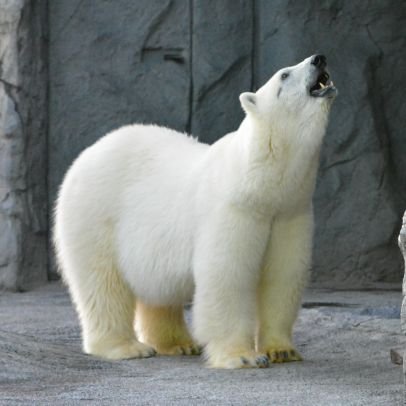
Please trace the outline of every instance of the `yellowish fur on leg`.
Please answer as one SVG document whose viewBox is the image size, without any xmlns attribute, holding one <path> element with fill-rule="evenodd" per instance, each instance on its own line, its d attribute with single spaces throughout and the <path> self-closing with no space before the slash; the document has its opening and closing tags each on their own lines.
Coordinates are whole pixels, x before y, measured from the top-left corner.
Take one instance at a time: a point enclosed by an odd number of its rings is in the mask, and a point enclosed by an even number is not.
<svg viewBox="0 0 406 406">
<path fill-rule="evenodd" d="M 108 258 L 98 263 L 97 271 L 88 271 L 87 280 L 76 287 L 75 294 L 75 300 L 83 328 L 84 349 L 86 353 L 112 360 L 152 357 L 155 353 L 154 349 L 139 342 L 136 338 L 133 325 L 134 317 L 134 307 L 135 299 L 133 293 L 124 281 L 112 262 Z M 107 249 L 103 252 L 107 256 Z M 103 258 L 101 254 L 98 258 Z"/>
<path fill-rule="evenodd" d="M 136 326 L 137 334 L 141 341 L 153 347 L 159 354 L 166 355 L 198 355 L 202 352 L 199 346 L 195 344 L 188 331 L 184 319 L 183 310 L 183 306 L 150 306 L 137 300 L 136 311 Z"/>
<path fill-rule="evenodd" d="M 259 295 L 258 307 L 259 313 L 259 325 L 257 341 L 257 348 L 268 355 L 272 363 L 278 363 L 296 361 L 301 361 L 302 357 L 294 347 L 292 340 L 293 326 L 300 309 L 302 293 L 307 281 L 311 260 L 313 217 L 310 207 L 292 217 L 276 217 L 273 224 L 273 235 L 270 240 L 266 254 L 258 291 Z"/>
</svg>

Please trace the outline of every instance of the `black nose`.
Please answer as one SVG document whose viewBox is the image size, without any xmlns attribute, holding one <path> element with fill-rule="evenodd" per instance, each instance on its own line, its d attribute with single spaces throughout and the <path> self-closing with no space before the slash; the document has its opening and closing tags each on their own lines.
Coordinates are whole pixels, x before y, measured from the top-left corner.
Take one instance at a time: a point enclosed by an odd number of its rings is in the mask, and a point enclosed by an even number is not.
<svg viewBox="0 0 406 406">
<path fill-rule="evenodd" d="M 326 57 L 324 55 L 320 55 L 316 54 L 318 55 L 314 55 L 311 60 L 311 64 L 312 64 L 321 69 L 324 69 L 327 63 L 326 61 Z"/>
</svg>

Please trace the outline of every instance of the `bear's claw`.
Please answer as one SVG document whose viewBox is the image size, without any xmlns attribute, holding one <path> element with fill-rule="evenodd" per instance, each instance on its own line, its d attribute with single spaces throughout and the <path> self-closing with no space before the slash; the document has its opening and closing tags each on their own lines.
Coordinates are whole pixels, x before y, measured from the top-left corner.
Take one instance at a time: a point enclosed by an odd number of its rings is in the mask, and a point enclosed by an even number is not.
<svg viewBox="0 0 406 406">
<path fill-rule="evenodd" d="M 293 349 L 270 349 L 266 352 L 269 358 L 270 362 L 275 363 L 291 362 L 296 361 L 302 361 L 303 359 L 301 355 L 295 350 Z"/>
<path fill-rule="evenodd" d="M 260 368 L 268 368 L 270 364 L 269 359 L 267 356 L 264 355 L 257 357 L 255 360 L 256 365 Z M 240 357 L 241 360 L 244 366 L 249 366 L 250 362 L 244 357 Z"/>
<path fill-rule="evenodd" d="M 256 359 L 256 364 L 257 364 L 259 368 L 268 368 L 270 365 L 270 361 L 268 357 L 269 356 L 263 355 L 257 358 Z"/>
</svg>

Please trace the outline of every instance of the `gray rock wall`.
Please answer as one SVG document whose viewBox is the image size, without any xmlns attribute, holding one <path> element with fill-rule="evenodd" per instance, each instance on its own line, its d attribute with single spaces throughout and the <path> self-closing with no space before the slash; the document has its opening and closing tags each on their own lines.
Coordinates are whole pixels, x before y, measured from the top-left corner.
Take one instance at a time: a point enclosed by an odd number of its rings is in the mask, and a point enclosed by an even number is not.
<svg viewBox="0 0 406 406">
<path fill-rule="evenodd" d="M 239 94 L 250 89 L 253 85 L 252 70 L 253 51 L 254 15 L 253 2 L 241 0 L 207 0 L 205 1 L 194 1 L 191 13 L 193 30 L 191 42 L 192 76 L 193 80 L 191 114 L 191 132 L 207 143 L 212 143 L 227 133 L 235 130 L 244 117 L 239 100 Z"/>
<path fill-rule="evenodd" d="M 237 97 L 241 92 L 260 87 L 278 68 L 293 64 L 316 52 L 323 52 L 328 56 L 333 78 L 340 92 L 334 107 L 323 151 L 315 199 L 316 231 L 313 280 L 322 283 L 362 285 L 378 281 L 400 281 L 402 272 L 401 261 L 396 244 L 399 227 L 398 220 L 406 205 L 406 145 L 402 131 L 406 108 L 403 95 L 406 48 L 406 3 L 400 0 L 363 2 L 325 1 L 277 1 L 208 0 L 153 2 L 147 1 L 129 2 L 125 0 L 107 4 L 55 0 L 50 5 L 51 36 L 50 59 L 51 74 L 50 177 L 50 202 L 54 200 L 56 189 L 68 165 L 80 151 L 110 129 L 129 122 L 153 122 L 192 132 L 202 140 L 211 143 L 238 126 L 243 116 Z"/>
<path fill-rule="evenodd" d="M 405 268 L 404 267 L 403 286 L 402 292 L 403 294 L 403 298 L 401 310 L 401 329 L 404 335 L 406 335 L 406 210 L 403 217 L 403 224 L 398 239 L 399 247 L 403 256 Z M 403 359 L 403 364 L 404 380 L 405 390 L 404 394 L 406 403 L 406 348 L 404 348 Z"/>
<path fill-rule="evenodd" d="M 404 269 L 403 286 L 403 300 L 401 312 L 401 325 L 403 333 L 406 335 L 406 210 L 403 217 L 403 225 L 400 232 L 398 241 L 400 249 L 404 259 L 404 263 L 405 267 Z M 405 372 L 406 370 L 406 361 L 405 363 Z"/>
<path fill-rule="evenodd" d="M 49 56 L 50 86 L 49 171 L 50 205 L 54 204 L 56 191 L 67 168 L 80 151 L 109 131 L 117 127 L 137 121 L 147 123 L 158 123 L 183 131 L 189 124 L 190 65 L 188 59 L 189 37 L 189 11 L 184 1 L 175 1 L 148 0 L 128 1 L 123 0 L 108 2 L 52 0 L 49 4 L 50 38 Z"/>
<path fill-rule="evenodd" d="M 316 231 L 313 279 L 319 283 L 365 285 L 373 282 L 400 281 L 402 276 L 402 260 L 396 245 L 400 217 L 406 206 L 406 145 L 402 131 L 406 108 L 403 95 L 406 54 L 406 3 L 401 0 L 368 2 L 264 0 L 119 0 L 112 2 L 69 0 L 44 1 L 26 0 L 2 0 L 0 6 L 0 286 L 21 287 L 44 279 L 46 237 L 49 227 L 46 214 L 54 203 L 57 189 L 67 168 L 79 152 L 111 129 L 132 122 L 152 122 L 191 132 L 209 144 L 238 126 L 243 116 L 238 100 L 240 92 L 258 88 L 279 68 L 296 63 L 310 54 L 321 51 L 327 55 L 334 80 L 340 92 L 334 107 L 323 151 L 315 197 Z M 50 34 L 49 47 L 45 37 L 48 21 Z M 47 100 L 46 79 L 49 84 L 49 104 Z M 47 72 L 47 52 L 49 56 L 49 76 Z"/>
<path fill-rule="evenodd" d="M 46 185 L 47 175 L 46 134 L 47 130 L 46 111 L 46 62 L 44 42 L 46 15 L 46 1 L 2 0 L 0 4 L 0 287 L 15 290 L 22 290 L 47 280 L 47 190 Z"/>
</svg>

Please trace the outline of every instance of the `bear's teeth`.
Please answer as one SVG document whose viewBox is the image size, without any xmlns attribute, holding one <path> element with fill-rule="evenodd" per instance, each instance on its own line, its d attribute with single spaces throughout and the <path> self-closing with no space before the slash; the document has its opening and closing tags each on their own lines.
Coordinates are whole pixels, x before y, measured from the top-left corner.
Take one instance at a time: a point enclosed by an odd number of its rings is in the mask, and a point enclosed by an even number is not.
<svg viewBox="0 0 406 406">
<path fill-rule="evenodd" d="M 325 88 L 325 85 L 323 83 L 319 82 L 320 87 L 323 89 Z"/>
</svg>

